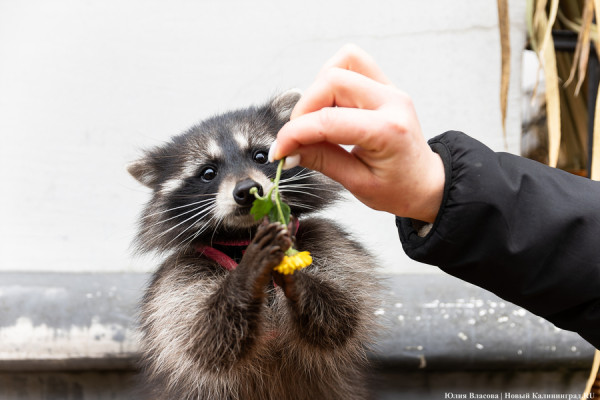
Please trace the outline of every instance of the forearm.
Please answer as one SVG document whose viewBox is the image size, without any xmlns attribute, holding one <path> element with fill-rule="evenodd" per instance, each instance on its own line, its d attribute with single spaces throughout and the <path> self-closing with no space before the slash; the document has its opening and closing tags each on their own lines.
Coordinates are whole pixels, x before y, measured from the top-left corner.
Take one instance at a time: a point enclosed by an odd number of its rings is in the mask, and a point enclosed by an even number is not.
<svg viewBox="0 0 600 400">
<path fill-rule="evenodd" d="M 380 289 L 378 278 L 374 275 L 375 265 L 374 258 L 358 243 L 352 239 L 348 233 L 330 221 L 317 218 L 310 218 L 302 221 L 296 237 L 298 247 L 310 251 L 313 258 L 313 264 L 305 269 L 287 277 L 284 288 L 287 298 L 287 303 L 291 324 L 301 340 L 309 345 L 328 349 L 344 347 L 369 340 L 372 335 L 374 312 L 378 300 L 374 296 Z M 316 232 L 327 233 L 315 235 Z"/>
<path fill-rule="evenodd" d="M 410 220 L 399 218 L 398 225 L 403 246 L 409 256 L 419 261 L 438 266 L 448 273 L 487 289 L 510 301 L 518 304 L 566 329 L 575 330 L 593 344 L 600 347 L 600 270 L 600 184 L 512 155 L 494 152 L 464 134 L 449 132 L 431 141 L 430 145 L 443 159 L 446 172 L 446 183 L 442 205 L 431 231 L 423 238 L 417 235 Z"/>
<path fill-rule="evenodd" d="M 150 368 L 160 375 L 179 374 L 178 369 L 182 363 L 198 370 L 213 372 L 227 372 L 254 349 L 255 340 L 259 332 L 257 328 L 263 299 L 254 295 L 251 283 L 244 279 L 243 274 L 235 270 L 222 275 L 207 273 L 199 268 L 180 264 L 163 273 L 161 277 L 152 283 L 143 303 L 142 310 L 142 329 L 144 333 L 144 346 L 149 353 Z M 186 378 L 182 375 L 179 379 Z"/>
</svg>

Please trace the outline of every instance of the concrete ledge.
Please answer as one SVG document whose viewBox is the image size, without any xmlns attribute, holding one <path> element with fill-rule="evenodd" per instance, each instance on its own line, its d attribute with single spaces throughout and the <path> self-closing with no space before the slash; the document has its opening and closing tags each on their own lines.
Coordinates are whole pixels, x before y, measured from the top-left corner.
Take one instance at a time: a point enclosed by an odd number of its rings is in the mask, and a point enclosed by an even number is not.
<svg viewBox="0 0 600 400">
<path fill-rule="evenodd" d="M 387 275 L 384 280 L 388 288 L 382 305 L 377 311 L 382 327 L 371 357 L 382 367 L 392 370 L 450 370 L 454 371 L 512 369 L 588 369 L 592 364 L 593 348 L 576 334 L 558 329 L 548 322 L 479 288 L 445 275 Z M 138 349 L 135 327 L 137 305 L 149 275 L 142 274 L 0 273 L 0 371 L 134 370 Z"/>
<path fill-rule="evenodd" d="M 373 359 L 390 367 L 405 369 L 453 370 L 513 369 L 551 369 L 562 368 L 571 369 L 590 368 L 595 349 L 575 333 L 559 329 L 549 322 L 478 287 L 444 274 L 424 275 L 387 275 L 388 292 L 383 307 L 375 312 L 379 314 L 384 326 L 373 355 Z"/>
<path fill-rule="evenodd" d="M 138 350 L 135 327 L 136 309 L 148 275 L 140 274 L 75 274 L 53 273 L 0 273 L 0 370 L 100 370 L 133 369 Z"/>
</svg>

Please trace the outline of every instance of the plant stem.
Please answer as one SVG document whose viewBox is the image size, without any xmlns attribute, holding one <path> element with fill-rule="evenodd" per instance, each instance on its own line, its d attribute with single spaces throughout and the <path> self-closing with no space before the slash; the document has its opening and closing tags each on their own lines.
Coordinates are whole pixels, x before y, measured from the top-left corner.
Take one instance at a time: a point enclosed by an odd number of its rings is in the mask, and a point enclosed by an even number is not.
<svg viewBox="0 0 600 400">
<path fill-rule="evenodd" d="M 280 160 L 277 170 L 276 175 L 274 180 L 275 196 L 275 203 L 277 208 L 279 220 L 283 225 L 286 225 L 281 206 L 279 191 L 279 183 L 283 167 L 285 161 L 285 157 Z"/>
</svg>

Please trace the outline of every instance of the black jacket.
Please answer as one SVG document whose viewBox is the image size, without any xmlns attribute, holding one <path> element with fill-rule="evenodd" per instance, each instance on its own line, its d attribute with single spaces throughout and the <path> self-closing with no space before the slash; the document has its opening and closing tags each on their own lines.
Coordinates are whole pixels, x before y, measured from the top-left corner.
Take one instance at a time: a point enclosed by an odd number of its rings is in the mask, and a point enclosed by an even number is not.
<svg viewBox="0 0 600 400">
<path fill-rule="evenodd" d="M 594 346 L 600 349 L 600 183 L 576 176 L 515 155 L 494 152 L 479 142 L 462 133 L 451 131 L 432 139 L 429 145 L 442 157 L 445 167 L 446 181 L 442 205 L 432 228 L 425 237 L 418 236 L 411 219 L 397 218 L 397 224 L 404 250 L 412 258 L 418 261 L 438 266 L 447 273 L 486 289 L 545 318 L 561 328 L 577 332 Z"/>
</svg>

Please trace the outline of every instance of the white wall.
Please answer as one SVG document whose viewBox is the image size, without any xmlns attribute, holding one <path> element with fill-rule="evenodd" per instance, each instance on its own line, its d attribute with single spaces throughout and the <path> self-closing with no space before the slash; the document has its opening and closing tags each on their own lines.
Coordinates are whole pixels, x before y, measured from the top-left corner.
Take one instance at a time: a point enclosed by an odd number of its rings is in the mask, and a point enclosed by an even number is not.
<svg viewBox="0 0 600 400">
<path fill-rule="evenodd" d="M 397 0 L 368 2 L 355 0 L 281 2 L 262 0 L 164 1 L 0 0 L 0 266 L 0 270 L 120 271 L 149 271 L 154 265 L 146 259 L 133 259 L 127 249 L 135 229 L 135 217 L 149 194 L 125 172 L 124 165 L 139 154 L 138 149 L 159 143 L 212 113 L 263 101 L 282 89 L 308 86 L 323 62 L 345 43 L 354 41 L 373 55 L 397 85 L 412 95 L 428 138 L 449 129 L 461 129 L 499 150 L 503 149 L 499 107 L 500 50 L 495 0 Z M 387 271 L 434 271 L 408 261 L 401 251 L 392 216 L 368 210 L 352 202 L 334 213 L 381 256 Z M 517 153 L 520 125 L 520 51 L 524 43 L 524 6 L 518 1 L 511 1 L 513 56 L 513 72 L 508 123 L 510 150 Z"/>
</svg>

